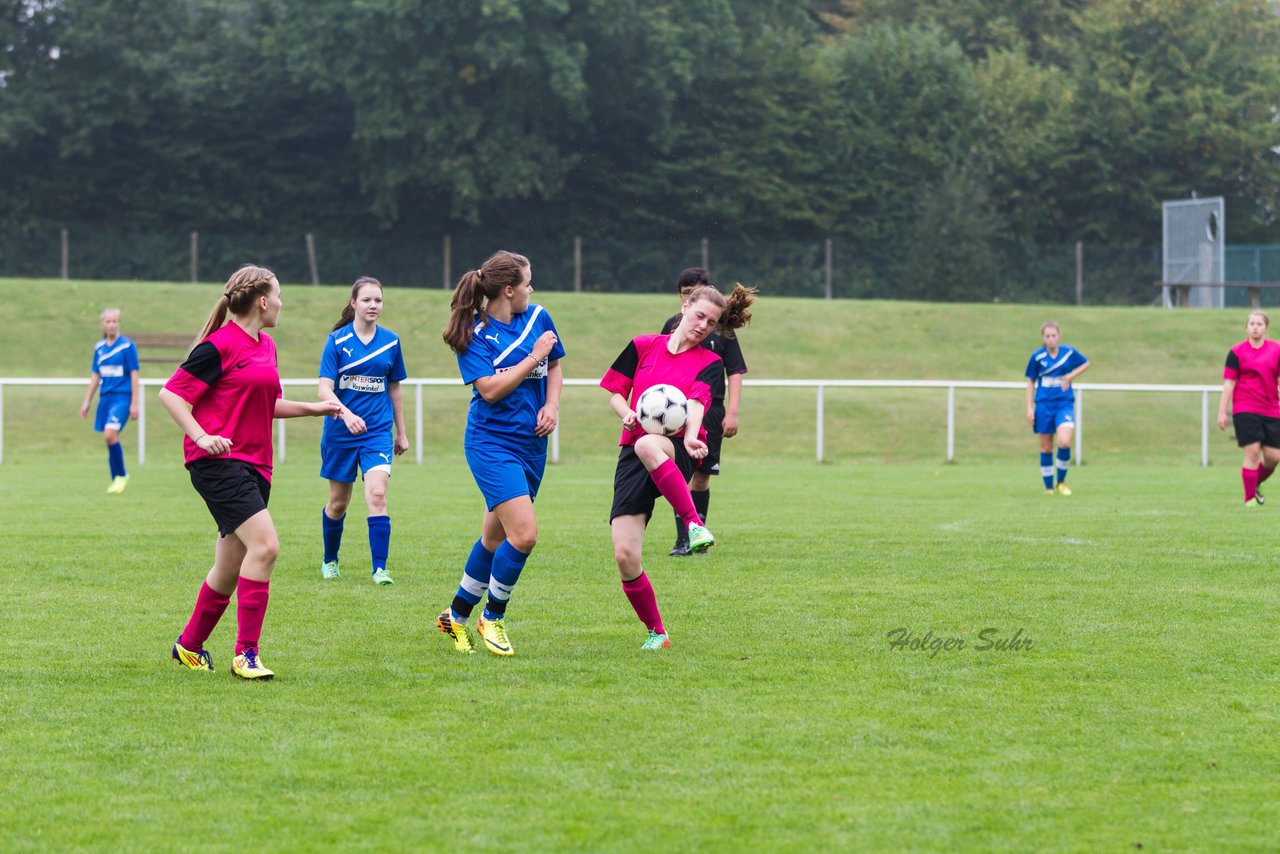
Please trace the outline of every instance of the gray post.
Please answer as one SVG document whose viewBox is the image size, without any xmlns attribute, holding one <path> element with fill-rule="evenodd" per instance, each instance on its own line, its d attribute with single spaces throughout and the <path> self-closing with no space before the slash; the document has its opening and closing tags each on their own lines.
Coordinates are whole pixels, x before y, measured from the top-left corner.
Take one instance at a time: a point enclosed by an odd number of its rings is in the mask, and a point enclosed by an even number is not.
<svg viewBox="0 0 1280 854">
<path fill-rule="evenodd" d="M 305 237 L 307 252 L 310 269 L 311 280 L 313 285 L 319 285 L 318 271 L 313 233 L 307 232 Z"/>
<path fill-rule="evenodd" d="M 706 237 L 701 240 L 701 266 L 707 273 L 708 280 L 710 278 L 709 253 L 709 241 Z"/>
<path fill-rule="evenodd" d="M 582 288 L 582 242 L 580 236 L 575 236 L 574 241 L 574 276 L 573 280 L 574 286 L 574 292 L 581 292 Z"/>
<path fill-rule="evenodd" d="M 451 290 L 451 236 L 446 234 L 443 238 L 442 252 L 443 256 L 443 272 L 442 286 L 444 290 Z"/>
<path fill-rule="evenodd" d="M 833 297 L 833 242 L 830 238 L 825 240 L 825 282 L 824 286 L 825 298 L 830 301 Z"/>
<path fill-rule="evenodd" d="M 1077 241 L 1076 246 L 1076 278 L 1075 282 L 1076 292 L 1076 305 L 1083 305 L 1083 245 L 1082 241 Z"/>
<path fill-rule="evenodd" d="M 61 239 L 61 279 L 65 280 L 69 279 L 69 234 L 68 229 L 63 228 L 60 235 Z"/>
<path fill-rule="evenodd" d="M 193 284 L 198 282 L 198 232 L 193 230 L 190 234 L 190 268 L 191 280 Z"/>
</svg>

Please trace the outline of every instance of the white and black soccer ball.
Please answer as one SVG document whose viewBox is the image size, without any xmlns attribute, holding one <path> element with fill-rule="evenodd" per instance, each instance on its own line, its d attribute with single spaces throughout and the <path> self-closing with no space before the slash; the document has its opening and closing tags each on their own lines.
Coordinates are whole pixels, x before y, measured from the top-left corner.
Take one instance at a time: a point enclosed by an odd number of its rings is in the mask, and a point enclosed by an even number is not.
<svg viewBox="0 0 1280 854">
<path fill-rule="evenodd" d="M 659 384 L 646 389 L 637 399 L 637 413 L 641 427 L 649 433 L 671 436 L 678 432 L 684 427 L 688 408 L 687 398 L 681 390 L 669 384 Z"/>
</svg>

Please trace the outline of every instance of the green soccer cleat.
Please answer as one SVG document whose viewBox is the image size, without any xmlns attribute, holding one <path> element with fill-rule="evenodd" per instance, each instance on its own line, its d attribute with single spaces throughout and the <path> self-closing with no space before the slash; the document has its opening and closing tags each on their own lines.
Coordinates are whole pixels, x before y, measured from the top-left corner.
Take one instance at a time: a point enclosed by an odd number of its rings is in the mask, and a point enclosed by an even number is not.
<svg viewBox="0 0 1280 854">
<path fill-rule="evenodd" d="M 475 652 L 465 623 L 454 623 L 450 609 L 447 608 L 438 615 L 436 627 L 453 641 L 455 650 L 460 653 L 471 654 Z"/>
<path fill-rule="evenodd" d="M 189 669 L 211 673 L 215 671 L 210 656 L 206 650 L 202 649 L 197 652 L 193 652 L 184 648 L 179 642 L 175 642 L 171 651 L 172 658 Z"/>
<path fill-rule="evenodd" d="M 1054 488 L 1045 489 L 1043 495 L 1048 496 L 1053 496 L 1057 494 Z"/>
<path fill-rule="evenodd" d="M 481 614 L 477 619 L 476 629 L 485 644 L 486 649 L 496 655 L 504 657 L 513 656 L 514 652 L 506 633 L 504 619 L 486 620 Z"/>
<path fill-rule="evenodd" d="M 122 476 L 115 476 L 106 491 L 109 494 L 119 494 L 124 492 L 127 485 L 128 478 L 127 474 Z"/>
<path fill-rule="evenodd" d="M 713 535 L 706 527 L 699 525 L 690 525 L 688 529 L 689 533 L 689 547 L 692 553 L 700 553 L 705 551 L 717 543 Z"/>
<path fill-rule="evenodd" d="M 1255 498 L 1244 502 L 1244 508 L 1256 508 L 1261 506 L 1261 503 Z"/>
<path fill-rule="evenodd" d="M 1067 496 L 1071 496 L 1072 492 L 1065 482 L 1061 482 L 1056 485 L 1055 490 L 1059 495 Z"/>
<path fill-rule="evenodd" d="M 394 581 L 385 568 L 380 567 L 372 572 L 372 583 L 377 586 L 385 586 L 394 585 Z"/>
<path fill-rule="evenodd" d="M 670 648 L 669 636 L 665 633 L 658 633 L 651 630 L 647 640 L 642 646 L 642 650 L 651 651 Z"/>
<path fill-rule="evenodd" d="M 250 648 L 234 657 L 232 667 L 235 676 L 248 680 L 269 680 L 273 678 L 274 672 L 264 666 L 258 657 L 257 650 Z"/>
<path fill-rule="evenodd" d="M 340 566 L 338 560 L 322 563 L 321 573 L 323 579 L 336 579 L 340 578 Z"/>
</svg>

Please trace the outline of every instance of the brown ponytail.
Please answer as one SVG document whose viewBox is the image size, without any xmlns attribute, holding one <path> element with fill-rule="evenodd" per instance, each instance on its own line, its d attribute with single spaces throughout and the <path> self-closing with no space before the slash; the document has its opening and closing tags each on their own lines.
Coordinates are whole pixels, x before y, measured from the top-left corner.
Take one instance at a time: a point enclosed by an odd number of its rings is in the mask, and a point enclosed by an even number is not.
<svg viewBox="0 0 1280 854">
<path fill-rule="evenodd" d="M 233 315 L 240 316 L 247 314 L 258 297 L 269 294 L 271 289 L 271 283 L 276 277 L 269 269 L 253 265 L 244 265 L 234 273 L 226 283 L 223 294 L 216 303 L 202 331 L 192 343 L 191 349 L 224 325 L 228 311 Z"/>
<path fill-rule="evenodd" d="M 353 284 L 348 302 L 344 307 L 336 324 L 332 327 L 331 331 L 335 331 L 353 322 L 355 314 L 352 303 L 358 296 L 360 289 L 366 285 L 375 285 L 382 291 L 382 284 L 378 279 L 368 276 L 360 276 Z"/>
<path fill-rule="evenodd" d="M 735 337 L 734 330 L 749 324 L 752 318 L 750 307 L 756 300 L 757 287 L 745 287 L 737 282 L 733 291 L 727 299 L 715 287 L 708 285 L 696 287 L 686 301 L 691 304 L 699 300 L 705 300 L 721 308 L 722 312 L 716 330 L 720 334 L 727 338 Z"/>
<path fill-rule="evenodd" d="M 495 253 L 477 270 L 468 271 L 461 277 L 452 295 L 450 318 L 442 338 L 458 354 L 464 353 L 471 343 L 478 314 L 480 326 L 486 325 L 489 319 L 484 306 L 499 295 L 505 287 L 517 287 L 523 282 L 524 269 L 529 267 L 529 261 L 525 256 L 503 250 Z"/>
</svg>

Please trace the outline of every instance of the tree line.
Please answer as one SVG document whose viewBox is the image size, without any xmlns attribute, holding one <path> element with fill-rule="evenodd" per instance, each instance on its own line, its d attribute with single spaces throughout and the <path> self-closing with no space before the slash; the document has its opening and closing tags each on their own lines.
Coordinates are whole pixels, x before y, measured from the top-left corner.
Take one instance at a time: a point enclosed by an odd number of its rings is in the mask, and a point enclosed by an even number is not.
<svg viewBox="0 0 1280 854">
<path fill-rule="evenodd" d="M 11 234 L 81 224 L 122 229 L 421 235 L 477 231 L 502 239 L 580 234 L 659 239 L 679 234 L 738 240 L 841 240 L 913 246 L 925 275 L 954 263 L 979 263 L 983 244 L 1097 241 L 1133 245 L 1159 243 L 1161 199 L 1225 195 L 1232 243 L 1280 242 L 1276 211 L 1280 174 L 1280 0 L 804 0 L 792 4 L 763 0 L 379 0 L 3 0 L 0 16 L 0 227 Z"/>
</svg>

